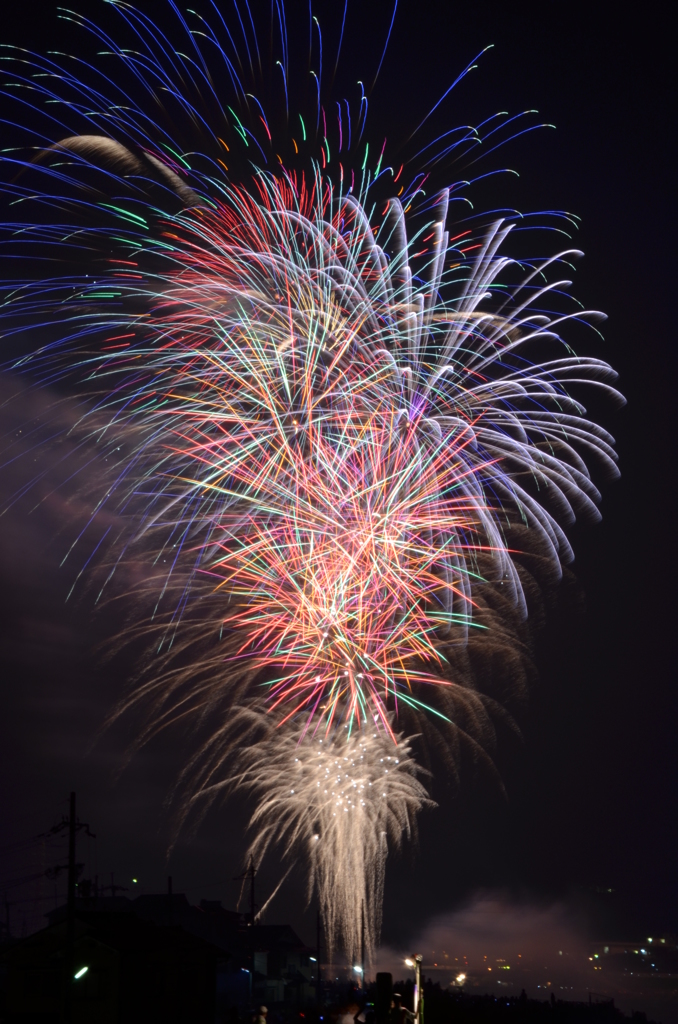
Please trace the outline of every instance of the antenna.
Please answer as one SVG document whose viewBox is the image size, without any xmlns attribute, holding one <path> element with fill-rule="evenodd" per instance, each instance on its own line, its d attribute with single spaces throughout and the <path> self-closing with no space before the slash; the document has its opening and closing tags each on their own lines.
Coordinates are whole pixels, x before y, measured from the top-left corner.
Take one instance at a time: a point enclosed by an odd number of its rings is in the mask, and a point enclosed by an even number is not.
<svg viewBox="0 0 678 1024">
<path fill-rule="evenodd" d="M 255 921 L 257 906 L 255 899 L 255 878 L 257 873 L 252 856 L 250 856 L 249 866 L 241 875 L 235 876 L 234 880 L 241 880 L 250 879 L 250 911 L 248 925 L 254 925 Z"/>
</svg>

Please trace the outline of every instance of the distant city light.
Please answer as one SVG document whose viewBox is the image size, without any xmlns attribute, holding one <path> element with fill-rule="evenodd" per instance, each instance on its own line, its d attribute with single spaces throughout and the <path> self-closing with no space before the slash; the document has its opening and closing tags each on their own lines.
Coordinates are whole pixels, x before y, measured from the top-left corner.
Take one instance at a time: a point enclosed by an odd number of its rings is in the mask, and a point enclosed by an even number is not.
<svg viewBox="0 0 678 1024">
<path fill-rule="evenodd" d="M 361 974 L 363 973 L 363 970 L 361 966 L 357 966 L 357 965 L 353 967 L 353 969 L 356 973 Z"/>
<path fill-rule="evenodd" d="M 414 962 L 410 958 L 406 958 L 405 960 L 405 964 L 409 967 L 414 967 Z"/>
<path fill-rule="evenodd" d="M 309 957 L 310 961 L 315 962 L 313 963 L 317 962 L 316 958 L 314 957 Z"/>
<path fill-rule="evenodd" d="M 84 966 L 74 975 L 74 979 L 78 979 L 82 977 L 88 970 L 88 966 Z"/>
<path fill-rule="evenodd" d="M 133 878 L 132 881 L 135 884 L 137 884 L 138 880 L 137 878 Z"/>
<path fill-rule="evenodd" d="M 461 973 L 457 975 L 455 980 L 457 985 L 462 985 L 463 983 L 466 979 L 466 975 L 465 973 Z"/>
</svg>

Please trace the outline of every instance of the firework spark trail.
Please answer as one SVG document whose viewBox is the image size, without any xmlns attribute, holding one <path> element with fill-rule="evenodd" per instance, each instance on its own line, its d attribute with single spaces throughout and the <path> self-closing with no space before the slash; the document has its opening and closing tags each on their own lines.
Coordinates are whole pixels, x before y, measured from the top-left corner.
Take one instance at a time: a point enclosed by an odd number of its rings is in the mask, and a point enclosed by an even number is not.
<svg viewBox="0 0 678 1024">
<path fill-rule="evenodd" d="M 108 593 L 127 564 L 146 563 L 139 591 L 153 610 L 138 631 L 151 636 L 160 657 L 120 709 L 150 704 L 140 743 L 184 715 L 210 720 L 211 735 L 182 775 L 201 800 L 236 783 L 256 794 L 254 856 L 281 842 L 290 855 L 307 850 L 312 818 L 324 824 L 308 855 L 330 933 L 355 953 L 357 900 L 370 905 L 369 948 L 378 934 L 386 838 L 396 845 L 426 798 L 393 715 L 435 716 L 448 741 L 475 715 L 481 734 L 493 700 L 459 679 L 450 655 L 480 629 L 502 633 L 487 611 L 490 588 L 503 587 L 501 602 L 526 615 L 524 572 L 509 539 L 522 529 L 539 555 L 556 570 L 573 556 L 563 528 L 580 516 L 596 518 L 598 495 L 588 464 L 616 474 L 613 439 L 589 418 L 572 389 L 585 382 L 615 397 L 613 370 L 602 359 L 574 355 L 562 336 L 571 324 L 598 320 L 596 311 L 563 311 L 573 248 L 520 262 L 503 255 L 518 217 L 454 225 L 449 202 L 461 182 L 426 199 L 420 176 L 445 155 L 475 146 L 481 133 L 441 138 L 409 181 L 361 148 L 368 101 L 361 97 L 358 121 L 338 124 L 338 148 L 320 103 L 308 122 L 325 128 L 303 169 L 280 158 L 262 104 L 243 86 L 223 45 L 239 114 L 219 97 L 208 75 L 198 88 L 192 64 L 139 11 L 114 3 L 137 42 L 125 50 L 89 21 L 86 25 L 124 72 L 111 79 L 92 67 L 89 86 L 47 58 L 20 56 L 10 85 L 52 104 L 58 87 L 66 114 L 48 114 L 30 157 L 8 152 L 5 191 L 14 203 L 53 202 L 72 223 L 13 222 L 4 226 L 8 244 L 21 256 L 98 253 L 96 278 L 76 274 L 7 283 L 3 310 L 8 339 L 42 327 L 54 340 L 14 364 L 48 383 L 70 387 L 88 400 L 77 430 L 114 465 L 111 484 L 96 502 L 93 516 L 119 522 L 101 590 Z M 368 786 L 338 832 L 332 802 L 307 801 L 318 756 L 325 768 L 346 756 L 353 787 Z M 262 693 L 275 736 L 242 750 L 227 720 L 234 707 L 259 707 Z M 372 799 L 376 770 L 396 750 L 403 752 L 386 798 Z M 173 138 L 171 109 L 177 105 L 208 154 Z M 170 106 L 154 127 L 134 88 L 156 106 L 159 81 Z M 248 767 L 226 786 L 212 780 L 237 754 Z M 240 152 L 246 155 L 247 174 L 227 169 Z M 214 124 L 204 117 L 203 98 L 214 106 Z M 378 192 L 388 171 L 392 183 L 383 201 Z M 207 68 L 196 34 L 190 45 Z M 331 902 L 332 872 L 341 897 Z M 218 38 L 203 18 L 200 32 Z"/>
<path fill-rule="evenodd" d="M 198 567 L 236 608 L 221 623 L 236 632 L 237 658 L 247 656 L 277 672 L 270 684 L 274 705 L 292 699 L 291 714 L 326 701 L 326 718 L 331 722 L 339 706 L 348 717 L 385 720 L 390 694 L 409 700 L 413 681 L 440 677 L 437 637 L 471 623 L 477 554 L 490 551 L 518 603 L 522 602 L 521 586 L 497 514 L 523 518 L 539 536 L 554 564 L 572 555 L 557 518 L 520 481 L 527 473 L 564 517 L 597 512 L 593 501 L 598 495 L 576 444 L 611 465 L 609 439 L 582 417 L 564 387 L 570 374 L 596 378 L 611 373 L 601 361 L 565 356 L 537 365 L 511 361 L 521 346 L 554 336 L 554 324 L 546 316 L 479 314 L 478 307 L 498 269 L 481 253 L 470 278 L 481 278 L 472 302 L 467 287 L 460 302 L 433 302 L 426 341 L 423 323 L 399 323 L 401 297 L 378 242 L 354 242 L 366 266 L 381 268 L 366 292 L 356 256 L 338 246 L 332 257 L 341 273 L 339 289 L 327 273 L 318 292 L 316 268 L 298 244 L 297 228 L 317 239 L 332 236 L 333 226 L 316 213 L 316 223 L 286 216 L 290 190 L 269 181 L 262 193 L 279 217 L 267 219 L 270 207 L 246 197 L 248 217 L 205 214 L 173 259 L 184 258 L 191 271 L 169 276 L 157 316 L 144 324 L 145 341 L 114 357 L 104 354 L 94 372 L 108 379 L 115 423 L 140 423 L 149 436 L 135 456 L 131 485 L 150 494 L 143 531 L 162 530 L 169 539 L 204 530 Z M 408 286 L 405 305 L 423 308 L 425 297 Z M 358 317 L 344 300 L 362 290 Z M 352 202 L 350 211 L 362 220 L 366 214 Z M 261 235 L 272 219 L 276 230 Z"/>
<path fill-rule="evenodd" d="M 267 728 L 263 739 L 241 748 L 237 775 L 216 782 L 211 767 L 193 763 L 195 802 L 213 798 L 218 791 L 238 789 L 252 796 L 257 804 L 249 826 L 255 834 L 248 853 L 258 863 L 270 848 L 280 849 L 286 858 L 306 860 L 310 866 L 308 880 L 309 898 L 316 889 L 332 954 L 341 945 L 353 963 L 364 951 L 370 963 L 380 931 L 386 858 L 389 849 L 397 849 L 416 832 L 416 816 L 423 807 L 433 805 L 417 775 L 422 773 L 413 758 L 410 743 L 399 734 L 392 738 L 382 730 L 370 729 L 351 731 L 347 725 L 327 737 L 312 734 L 297 725 L 284 730 Z M 250 729 L 260 724 L 254 712 L 243 714 Z"/>
</svg>

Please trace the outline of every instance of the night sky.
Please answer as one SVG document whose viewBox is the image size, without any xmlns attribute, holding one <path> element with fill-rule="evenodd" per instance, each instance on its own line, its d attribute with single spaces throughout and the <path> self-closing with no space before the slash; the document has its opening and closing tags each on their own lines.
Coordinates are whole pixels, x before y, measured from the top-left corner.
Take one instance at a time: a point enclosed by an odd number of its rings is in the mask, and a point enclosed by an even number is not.
<svg viewBox="0 0 678 1024">
<path fill-rule="evenodd" d="M 676 720 L 674 593 L 675 291 L 671 277 L 675 226 L 672 91 L 668 4 L 458 3 L 402 0 L 367 127 L 380 140 L 395 122 L 414 125 L 482 46 L 496 44 L 449 101 L 435 124 L 472 123 L 498 110 L 534 108 L 558 129 L 532 132 L 505 149 L 497 164 L 519 169 L 521 180 L 502 179 L 502 203 L 525 209 L 567 209 L 583 218 L 576 244 L 585 251 L 572 289 L 588 308 L 600 308 L 610 316 L 594 354 L 613 363 L 628 404 L 624 410 L 596 402 L 595 414 L 617 438 L 622 480 L 603 483 L 602 523 L 573 530 L 576 559 L 559 590 L 545 596 L 545 624 L 533 633 L 538 678 L 520 723 L 523 739 L 502 737 L 496 756 L 506 793 L 478 765 L 464 764 L 461 789 L 455 790 L 439 772 L 431 787 L 440 808 L 421 815 L 419 847 L 389 864 L 383 937 L 401 945 L 434 915 L 451 910 L 480 890 L 502 891 L 517 901 L 562 901 L 597 936 L 678 931 L 675 724 Z M 80 815 L 98 836 L 81 844 L 87 873 L 148 892 L 163 890 L 171 873 L 175 890 L 235 905 L 242 866 L 244 810 L 236 803 L 211 813 L 195 836 L 182 835 L 167 863 L 171 821 L 164 803 L 188 748 L 179 734 L 162 736 L 121 769 L 135 724 L 127 720 L 100 736 L 102 722 L 125 685 L 124 661 L 105 662 L 100 648 L 116 632 L 115 616 L 92 614 L 90 595 L 65 603 L 76 569 L 59 569 L 73 529 L 77 499 L 67 484 L 32 512 L 35 494 L 19 501 L 0 520 L 1 600 L 0 730 L 1 885 L 62 861 L 58 845 L 22 844 L 59 820 L 71 789 L 77 790 Z M 2 40 L 43 48 L 78 45 L 55 22 L 52 5 L 26 0 L 3 15 Z M 349 23 L 348 76 L 362 77 L 362 61 L 374 61 L 390 17 L 387 4 L 361 2 Z M 54 896 L 53 883 L 34 881 L 7 891 L 15 930 L 33 929 Z M 292 922 L 310 941 L 315 911 L 302 912 L 303 878 L 299 875 L 278 895 L 268 920 Z M 3 503 L 33 474 L 31 459 L 47 469 L 42 495 L 60 482 L 49 468 L 49 443 L 1 471 Z M 15 436 L 26 416 L 45 415 L 50 396 L 36 393 L 9 402 L 0 409 L 2 435 Z M 262 898 L 278 878 L 274 862 L 261 872 Z M 2 402 L 18 389 L 6 375 L 0 382 Z"/>
</svg>

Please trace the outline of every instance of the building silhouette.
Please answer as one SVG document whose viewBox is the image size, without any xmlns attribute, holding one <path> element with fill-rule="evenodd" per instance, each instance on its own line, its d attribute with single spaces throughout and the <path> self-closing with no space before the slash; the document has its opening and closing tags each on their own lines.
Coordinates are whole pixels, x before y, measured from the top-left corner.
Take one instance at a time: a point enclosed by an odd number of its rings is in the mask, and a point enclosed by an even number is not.
<svg viewBox="0 0 678 1024">
<path fill-rule="evenodd" d="M 141 895 L 134 899 L 117 895 L 106 897 L 87 895 L 76 900 L 75 972 L 85 970 L 72 984 L 72 1024 L 108 1024 L 144 1022 L 209 1021 L 224 1019 L 229 1008 L 263 1003 L 292 1005 L 314 1001 L 316 994 L 314 951 L 305 946 L 290 926 L 252 924 L 247 916 L 223 908 L 220 902 L 203 900 L 199 907 L 190 904 L 183 893 Z M 0 969 L 5 976 L 2 1008 L 6 1021 L 61 1021 L 64 998 L 67 910 L 64 905 L 46 914 L 48 927 L 6 947 L 0 955 Z"/>
<path fill-rule="evenodd" d="M 194 1021 L 198 1024 L 213 1024 L 216 1005 L 216 978 L 220 951 L 209 943 L 177 926 L 158 926 L 130 912 L 78 909 L 75 922 L 75 979 L 72 983 L 71 1018 L 74 1024 L 103 1024 Z M 1 956 L 5 963 L 4 1019 L 9 1022 L 58 1021 L 63 1019 L 66 936 L 66 917 L 62 916 L 42 930 L 9 946 Z"/>
</svg>

